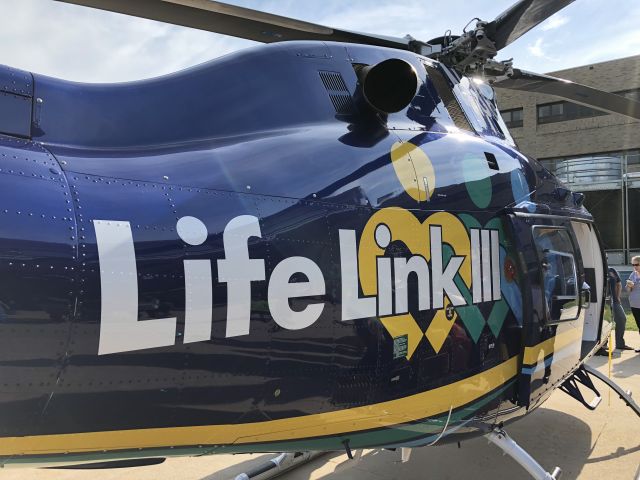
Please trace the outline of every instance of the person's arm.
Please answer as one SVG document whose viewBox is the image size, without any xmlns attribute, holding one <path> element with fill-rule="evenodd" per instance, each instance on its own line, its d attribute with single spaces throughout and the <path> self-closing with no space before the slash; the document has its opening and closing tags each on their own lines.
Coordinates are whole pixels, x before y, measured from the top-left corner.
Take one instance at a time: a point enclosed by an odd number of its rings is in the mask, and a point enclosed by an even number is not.
<svg viewBox="0 0 640 480">
<path fill-rule="evenodd" d="M 615 293 L 616 299 L 615 299 L 617 303 L 620 303 L 621 297 L 621 295 L 622 285 L 620 280 L 618 280 L 615 285 Z"/>
<path fill-rule="evenodd" d="M 633 290 L 634 286 L 634 282 L 631 277 L 633 276 L 633 273 L 626 282 L 626 288 L 628 292 L 631 292 Z"/>
</svg>

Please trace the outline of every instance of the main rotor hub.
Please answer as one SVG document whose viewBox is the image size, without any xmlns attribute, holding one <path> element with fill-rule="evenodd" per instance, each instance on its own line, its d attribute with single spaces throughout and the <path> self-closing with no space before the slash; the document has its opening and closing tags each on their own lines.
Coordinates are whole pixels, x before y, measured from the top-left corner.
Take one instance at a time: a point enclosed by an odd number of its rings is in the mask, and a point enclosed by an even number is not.
<svg viewBox="0 0 640 480">
<path fill-rule="evenodd" d="M 445 36 L 433 40 L 428 43 L 439 43 L 442 47 L 442 51 L 433 55 L 438 60 L 458 70 L 462 73 L 473 72 L 482 69 L 485 64 L 493 59 L 497 53 L 497 49 L 495 44 L 488 34 L 488 30 L 489 22 L 484 21 L 477 19 L 476 25 L 472 30 L 466 31 L 459 37 Z"/>
</svg>

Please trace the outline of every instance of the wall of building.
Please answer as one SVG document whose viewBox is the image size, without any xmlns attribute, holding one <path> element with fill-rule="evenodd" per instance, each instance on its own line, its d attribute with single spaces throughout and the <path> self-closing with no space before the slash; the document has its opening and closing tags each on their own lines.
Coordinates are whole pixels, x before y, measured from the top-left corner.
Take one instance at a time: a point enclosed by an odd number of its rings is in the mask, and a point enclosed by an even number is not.
<svg viewBox="0 0 640 480">
<path fill-rule="evenodd" d="M 614 114 L 538 125 L 536 105 L 562 100 L 554 96 L 501 89 L 497 89 L 498 106 L 502 110 L 523 107 L 523 126 L 510 129 L 512 135 L 522 151 L 539 159 L 576 156 L 633 150 L 640 150 L 640 121 Z M 548 75 L 570 80 L 611 92 L 640 88 L 640 55 L 553 72 Z"/>
<path fill-rule="evenodd" d="M 628 263 L 631 256 L 640 251 L 640 121 L 620 115 L 613 114 L 549 123 L 537 124 L 537 105 L 564 100 L 554 96 L 501 89 L 496 89 L 498 105 L 501 111 L 523 107 L 523 127 L 511 127 L 510 131 L 521 151 L 539 159 L 549 168 L 567 181 L 571 188 L 585 193 L 585 206 L 593 215 L 601 235 L 604 248 L 610 251 L 609 257 L 615 263 Z M 618 92 L 640 88 L 640 55 L 553 72 L 548 75 L 569 80 L 611 92 Z M 579 161 L 569 162 L 564 160 L 584 156 L 613 156 L 622 158 L 619 162 L 609 161 L 610 168 L 606 167 L 607 160 L 594 161 L 584 160 L 584 165 Z"/>
</svg>

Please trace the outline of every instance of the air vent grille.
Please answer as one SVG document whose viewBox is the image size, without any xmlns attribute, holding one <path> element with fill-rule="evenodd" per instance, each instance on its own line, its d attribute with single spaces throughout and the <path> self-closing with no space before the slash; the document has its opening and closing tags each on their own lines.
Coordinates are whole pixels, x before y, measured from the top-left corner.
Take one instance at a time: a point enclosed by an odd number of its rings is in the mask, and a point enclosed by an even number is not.
<svg viewBox="0 0 640 480">
<path fill-rule="evenodd" d="M 337 72 L 324 71 L 320 71 L 319 74 L 322 82 L 328 94 L 336 113 L 342 115 L 351 115 L 355 113 L 355 107 L 352 98 L 341 74 Z"/>
<path fill-rule="evenodd" d="M 485 155 L 489 168 L 495 170 L 499 170 L 499 166 L 496 158 L 494 154 L 485 151 Z"/>
<path fill-rule="evenodd" d="M 329 96 L 335 109 L 337 113 L 342 114 L 348 114 L 353 113 L 353 106 L 351 96 L 347 95 L 334 94 L 330 93 Z"/>
<path fill-rule="evenodd" d="M 340 73 L 337 72 L 321 71 L 319 73 L 322 81 L 325 87 L 329 91 L 335 91 L 348 92 L 346 85 Z"/>
</svg>

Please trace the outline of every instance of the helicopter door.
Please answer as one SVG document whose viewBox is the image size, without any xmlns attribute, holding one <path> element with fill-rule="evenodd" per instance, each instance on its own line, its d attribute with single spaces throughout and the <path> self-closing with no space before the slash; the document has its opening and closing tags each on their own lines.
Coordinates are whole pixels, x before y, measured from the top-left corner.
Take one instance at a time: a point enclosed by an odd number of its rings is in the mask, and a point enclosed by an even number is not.
<svg viewBox="0 0 640 480">
<path fill-rule="evenodd" d="M 584 317 L 582 280 L 583 270 L 577 243 L 571 224 L 561 219 L 529 217 L 514 217 L 515 231 L 521 232 L 517 239 L 527 274 L 524 296 L 525 312 L 523 324 L 522 364 L 519 379 L 519 405 L 532 406 L 541 401 L 550 387 L 561 382 L 580 360 Z"/>
<path fill-rule="evenodd" d="M 584 280 L 589 286 L 589 302 L 585 307 L 585 320 L 582 340 L 584 345 L 583 356 L 591 350 L 595 343 L 599 339 L 602 327 L 602 312 L 604 307 L 605 267 L 600 244 L 594 226 L 589 223 L 573 221 L 571 223 L 577 240 L 582 258 L 584 270 Z"/>
</svg>

